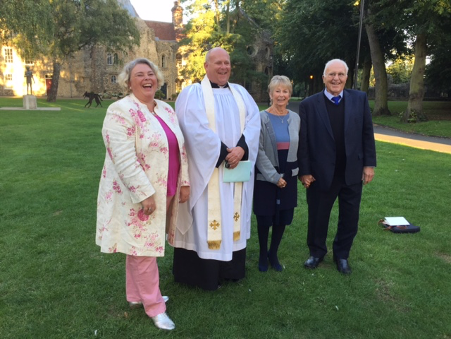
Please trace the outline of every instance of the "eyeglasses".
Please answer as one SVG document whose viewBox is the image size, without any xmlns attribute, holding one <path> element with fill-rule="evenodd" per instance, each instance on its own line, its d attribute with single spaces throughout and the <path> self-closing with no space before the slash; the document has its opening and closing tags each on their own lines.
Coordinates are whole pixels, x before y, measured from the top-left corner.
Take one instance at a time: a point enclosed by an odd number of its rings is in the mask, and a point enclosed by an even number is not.
<svg viewBox="0 0 451 339">
<path fill-rule="evenodd" d="M 334 78 L 338 75 L 339 78 L 342 79 L 346 78 L 347 76 L 347 74 L 341 73 L 331 73 L 327 74 L 327 77 L 330 78 Z"/>
</svg>

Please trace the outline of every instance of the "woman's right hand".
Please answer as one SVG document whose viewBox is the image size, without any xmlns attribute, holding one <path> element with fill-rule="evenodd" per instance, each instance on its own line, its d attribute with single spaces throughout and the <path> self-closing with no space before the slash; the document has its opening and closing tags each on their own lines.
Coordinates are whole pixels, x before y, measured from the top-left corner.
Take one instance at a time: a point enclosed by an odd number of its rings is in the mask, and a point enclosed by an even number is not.
<svg viewBox="0 0 451 339">
<path fill-rule="evenodd" d="M 182 203 L 186 202 L 188 200 L 190 193 L 190 186 L 182 186 L 180 189 L 180 195 L 179 202 Z"/>
<path fill-rule="evenodd" d="M 153 196 L 151 196 L 142 201 L 141 202 L 143 209 L 144 214 L 148 215 L 152 214 L 155 210 L 156 208 L 156 204 Z"/>
<path fill-rule="evenodd" d="M 277 185 L 279 188 L 284 188 L 286 185 L 286 181 L 281 177 L 278 182 Z"/>
</svg>

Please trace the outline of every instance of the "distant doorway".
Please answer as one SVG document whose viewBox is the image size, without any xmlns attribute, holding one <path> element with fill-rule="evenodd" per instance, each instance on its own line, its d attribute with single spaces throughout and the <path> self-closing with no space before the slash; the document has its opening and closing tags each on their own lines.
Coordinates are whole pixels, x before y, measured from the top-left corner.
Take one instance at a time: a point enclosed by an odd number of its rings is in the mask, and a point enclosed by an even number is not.
<svg viewBox="0 0 451 339">
<path fill-rule="evenodd" d="M 167 83 L 165 83 L 161 88 L 160 90 L 163 92 L 165 100 L 166 98 L 167 100 Z"/>
<path fill-rule="evenodd" d="M 46 86 L 46 94 L 49 95 L 49 93 L 52 83 L 52 75 L 47 75 L 45 76 Z"/>
</svg>

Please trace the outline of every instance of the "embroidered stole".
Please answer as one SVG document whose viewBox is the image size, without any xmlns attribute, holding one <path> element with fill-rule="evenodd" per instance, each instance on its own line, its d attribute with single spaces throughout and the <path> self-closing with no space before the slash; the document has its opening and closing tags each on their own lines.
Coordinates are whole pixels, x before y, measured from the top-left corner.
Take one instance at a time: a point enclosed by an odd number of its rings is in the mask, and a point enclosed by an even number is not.
<svg viewBox="0 0 451 339">
<path fill-rule="evenodd" d="M 215 168 L 208 184 L 208 232 L 207 236 L 208 248 L 214 250 L 220 249 L 222 238 L 221 201 L 220 192 L 219 188 L 221 179 L 219 175 L 219 169 Z M 216 134 L 216 122 L 214 108 L 214 97 L 212 88 L 209 80 L 206 75 L 201 83 L 208 122 L 211 130 Z M 233 230 L 233 241 L 240 240 L 241 218 L 241 205 L 243 189 L 243 182 L 236 182 L 234 185 L 234 211 L 233 215 L 227 217 L 233 218 L 234 229 Z M 229 86 L 230 89 L 239 109 L 241 135 L 243 133 L 245 120 L 245 107 L 243 99 L 233 86 Z"/>
</svg>

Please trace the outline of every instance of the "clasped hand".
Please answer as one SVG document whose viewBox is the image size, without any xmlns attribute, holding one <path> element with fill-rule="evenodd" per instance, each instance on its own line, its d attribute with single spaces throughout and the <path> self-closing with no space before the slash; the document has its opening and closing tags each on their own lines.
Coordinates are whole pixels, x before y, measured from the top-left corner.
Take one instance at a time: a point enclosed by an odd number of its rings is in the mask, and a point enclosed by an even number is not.
<svg viewBox="0 0 451 339">
<path fill-rule="evenodd" d="M 300 177 L 300 180 L 305 188 L 309 188 L 312 183 L 316 180 L 312 175 L 304 175 Z"/>
<path fill-rule="evenodd" d="M 239 163 L 243 157 L 245 152 L 244 151 L 242 147 L 239 146 L 231 148 L 226 148 L 229 153 L 224 160 L 228 162 L 230 170 L 231 169 L 233 169 L 238 166 Z"/>
</svg>

